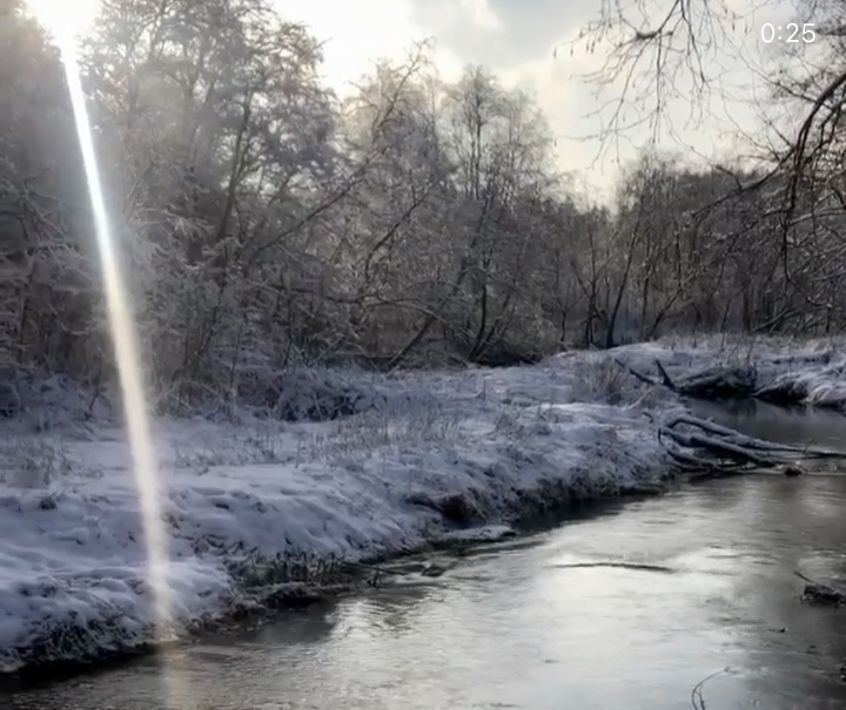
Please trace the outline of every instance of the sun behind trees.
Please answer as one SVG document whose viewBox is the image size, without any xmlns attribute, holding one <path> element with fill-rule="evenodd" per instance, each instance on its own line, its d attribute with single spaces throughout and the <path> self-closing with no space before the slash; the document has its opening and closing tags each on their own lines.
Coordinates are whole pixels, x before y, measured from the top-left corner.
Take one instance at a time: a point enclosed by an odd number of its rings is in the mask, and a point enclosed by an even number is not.
<svg viewBox="0 0 846 710">
<path fill-rule="evenodd" d="M 773 174 L 679 169 L 673 159 L 646 155 L 623 175 L 612 207 L 589 204 L 568 191 L 566 179 L 555 172 L 553 138 L 532 96 L 506 88 L 484 67 L 469 67 L 455 84 L 440 80 L 421 44 L 403 62 L 379 64 L 343 102 L 319 82 L 320 44 L 303 26 L 280 20 L 266 0 L 219 2 L 108 0 L 84 51 L 86 83 L 110 191 L 109 200 L 135 294 L 137 315 L 161 409 L 204 398 L 253 398 L 287 365 L 340 363 L 387 367 L 467 362 L 502 364 L 529 361 L 568 346 L 607 346 L 676 329 L 823 332 L 842 328 L 845 304 L 838 291 L 842 265 L 838 114 L 833 109 L 842 81 L 820 102 L 800 143 L 773 159 Z M 0 366 L 18 371 L 62 371 L 90 385 L 111 377 L 104 315 L 68 107 L 55 52 L 18 1 L 0 3 L 0 119 L 4 126 L 0 162 Z M 823 87 L 832 79 L 821 75 L 808 87 Z M 840 35 L 826 37 L 834 49 Z"/>
</svg>

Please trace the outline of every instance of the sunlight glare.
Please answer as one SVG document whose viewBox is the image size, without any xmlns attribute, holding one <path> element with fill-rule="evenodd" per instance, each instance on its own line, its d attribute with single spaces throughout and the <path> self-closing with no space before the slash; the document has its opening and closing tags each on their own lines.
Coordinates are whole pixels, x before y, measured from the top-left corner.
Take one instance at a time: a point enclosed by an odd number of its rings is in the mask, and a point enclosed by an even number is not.
<svg viewBox="0 0 846 710">
<path fill-rule="evenodd" d="M 148 566 L 147 577 L 153 595 L 154 623 L 159 634 L 169 618 L 170 607 L 167 582 L 168 560 L 168 544 L 161 513 L 158 472 L 144 390 L 144 379 L 134 323 L 116 253 L 103 190 L 77 54 L 77 39 L 86 19 L 84 8 L 88 3 L 53 2 L 49 0 L 35 0 L 29 3 L 35 14 L 55 40 L 60 52 L 75 120 L 77 135 L 86 176 L 95 229 L 110 327 L 123 397 L 123 404 L 144 531 Z"/>
<path fill-rule="evenodd" d="M 59 41 L 59 34 L 77 38 L 91 27 L 97 12 L 98 0 L 26 0 L 26 4 L 34 16 L 47 32 Z"/>
</svg>

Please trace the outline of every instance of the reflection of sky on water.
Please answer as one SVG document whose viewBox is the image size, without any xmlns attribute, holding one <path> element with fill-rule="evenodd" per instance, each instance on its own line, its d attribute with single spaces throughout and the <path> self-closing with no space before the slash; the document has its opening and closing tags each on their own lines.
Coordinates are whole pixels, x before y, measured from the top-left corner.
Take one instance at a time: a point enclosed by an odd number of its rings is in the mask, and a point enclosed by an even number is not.
<svg viewBox="0 0 846 710">
<path fill-rule="evenodd" d="M 462 557 L 453 568 L 437 579 L 406 578 L 398 585 L 301 612 L 284 613 L 275 625 L 182 648 L 171 661 L 193 689 L 191 709 L 374 708 L 519 708 L 591 710 L 675 710 L 688 705 L 691 688 L 704 677 L 729 665 L 732 671 L 709 680 L 704 691 L 708 707 L 732 710 L 751 707 L 811 710 L 846 707 L 846 688 L 837 675 L 846 650 L 846 613 L 800 603 L 802 583 L 792 575 L 795 568 L 817 578 L 845 572 L 846 516 L 832 514 L 846 509 L 846 477 L 750 476 L 692 486 L 661 498 L 638 501 L 594 518 L 584 516 L 557 529 Z M 40 710 L 150 707 L 157 688 L 154 663 L 140 662 L 29 697 Z M 672 573 L 614 567 L 565 567 L 561 565 L 597 561 L 660 565 Z"/>
</svg>

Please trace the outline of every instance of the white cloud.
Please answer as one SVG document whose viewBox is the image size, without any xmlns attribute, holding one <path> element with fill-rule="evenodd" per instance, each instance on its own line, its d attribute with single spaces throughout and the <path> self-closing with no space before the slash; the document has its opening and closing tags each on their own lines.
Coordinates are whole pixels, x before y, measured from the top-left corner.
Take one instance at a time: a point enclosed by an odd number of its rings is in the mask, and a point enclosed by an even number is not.
<svg viewBox="0 0 846 710">
<path fill-rule="evenodd" d="M 281 14 L 288 19 L 305 23 L 317 39 L 323 42 L 324 63 L 321 70 L 325 79 L 340 95 L 352 91 L 352 84 L 371 71 L 375 62 L 380 59 L 402 59 L 416 43 L 430 38 L 430 34 L 412 19 L 413 9 L 411 0 L 316 0 L 297 2 L 277 0 L 277 6 Z M 446 77 L 460 71 L 461 63 L 454 53 L 442 46 L 435 46 L 433 60 Z M 487 5 L 486 0 L 469 0 L 474 4 Z"/>
<path fill-rule="evenodd" d="M 323 72 L 328 82 L 339 89 L 351 81 L 355 81 L 372 67 L 372 63 L 379 58 L 401 56 L 411 42 L 419 39 L 410 19 L 410 4 L 405 0 L 361 0 L 357 2 L 347 2 L 335 0 L 310 0 L 306 2 L 294 2 L 277 0 L 277 7 L 284 18 L 305 23 L 317 38 L 324 43 L 324 61 Z"/>
<path fill-rule="evenodd" d="M 460 0 L 459 5 L 460 13 L 475 26 L 482 29 L 499 32 L 504 31 L 504 25 L 499 17 L 490 6 L 489 0 Z"/>
<path fill-rule="evenodd" d="M 286 17 L 307 24 L 318 39 L 325 40 L 323 74 L 328 83 L 341 94 L 352 91 L 352 83 L 371 70 L 374 61 L 380 58 L 400 59 L 405 55 L 414 42 L 429 37 L 426 28 L 417 23 L 412 0 L 361 0 L 357 4 L 340 0 L 313 0 L 309 2 L 288 1 L 277 3 Z M 597 143 L 572 139 L 595 130 L 595 123 L 584 115 L 591 107 L 592 96 L 577 76 L 596 67 L 597 56 L 580 53 L 571 58 L 568 51 L 559 51 L 557 60 L 553 58 L 549 47 L 540 58 L 514 66 L 492 67 L 506 86 L 520 86 L 535 96 L 547 116 L 557 142 L 557 163 L 559 168 L 605 188 L 613 183 L 617 167 L 611 160 L 595 166 Z M 505 27 L 487 0 L 461 0 L 457 2 L 429 4 L 427 8 L 431 24 L 438 27 L 467 27 L 467 33 L 501 32 Z M 462 47 L 453 43 L 452 48 L 436 45 L 432 58 L 444 80 L 454 80 L 459 76 L 463 65 L 476 59 L 468 52 L 461 54 Z M 572 28 L 571 35 L 577 34 L 579 28 Z"/>
<path fill-rule="evenodd" d="M 650 142 L 652 134 L 649 128 L 626 131 L 616 140 L 608 139 L 605 152 L 600 156 L 601 140 L 594 138 L 610 115 L 614 100 L 622 89 L 623 77 L 597 95 L 596 87 L 584 82 L 585 76 L 600 69 L 605 57 L 602 46 L 591 54 L 578 44 L 572 57 L 569 42 L 578 36 L 578 27 L 572 27 L 555 45 L 558 49 L 554 57 L 551 49 L 542 57 L 517 64 L 498 67 L 498 74 L 506 86 L 522 88 L 535 98 L 545 114 L 556 140 L 557 167 L 589 185 L 595 199 L 609 198 L 619 175 L 620 165 L 635 158 Z M 685 161 L 700 165 L 716 160 L 727 161 L 749 149 L 739 132 L 752 132 L 759 124 L 757 109 L 767 101 L 767 88 L 761 86 L 740 59 L 727 55 L 720 58 L 720 75 L 711 95 L 703 96 L 703 116 L 692 116 L 689 103 L 683 97 L 671 102 L 667 108 L 659 139 L 661 149 L 684 157 Z M 635 109 L 630 106 L 623 108 L 624 118 L 633 119 Z M 681 88 L 686 80 L 682 74 L 677 83 Z M 737 37 L 744 40 L 743 30 L 738 28 Z M 648 97 L 643 106 L 648 110 Z"/>
<path fill-rule="evenodd" d="M 624 161 L 636 154 L 636 149 L 626 144 L 620 146 L 619 155 L 614 151 L 597 161 L 600 142 L 587 137 L 596 132 L 599 124 L 593 114 L 597 106 L 592 88 L 582 80 L 584 75 L 598 68 L 602 60 L 598 55 L 576 50 L 572 57 L 567 43 L 578 35 L 578 27 L 553 45 L 559 47 L 554 56 L 551 47 L 542 57 L 510 67 L 500 67 L 498 73 L 505 86 L 524 90 L 536 100 L 546 117 L 555 140 L 557 167 L 562 171 L 570 174 L 578 181 L 589 183 L 594 192 L 592 196 L 597 199 L 609 196 L 618 172 L 617 160 Z"/>
</svg>

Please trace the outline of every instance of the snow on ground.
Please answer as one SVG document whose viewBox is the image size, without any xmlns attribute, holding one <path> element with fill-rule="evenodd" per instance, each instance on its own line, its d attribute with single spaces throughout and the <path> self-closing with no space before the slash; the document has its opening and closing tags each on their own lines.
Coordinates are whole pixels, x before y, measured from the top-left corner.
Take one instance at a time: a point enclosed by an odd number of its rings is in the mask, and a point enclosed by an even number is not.
<svg viewBox="0 0 846 710">
<path fill-rule="evenodd" d="M 322 378 L 344 383 L 345 416 L 329 421 L 286 421 L 302 416 L 323 419 L 313 397 L 291 409 L 296 394 L 281 388 L 282 406 L 272 402 L 273 418 L 243 413 L 238 420 L 162 419 L 155 423 L 171 562 L 167 577 L 173 603 L 170 633 L 228 617 L 288 582 L 296 559 L 365 561 L 418 549 L 430 542 L 503 537 L 508 522 L 568 500 L 612 495 L 660 480 L 665 470 L 665 458 L 643 407 L 660 405 L 654 388 L 639 386 L 604 354 L 561 355 L 539 366 L 498 370 L 380 375 L 333 371 Z M 93 423 L 66 411 L 49 426 L 19 417 L 0 430 L 0 671 L 55 661 L 93 659 L 138 647 L 152 640 L 152 603 L 146 576 L 143 529 L 122 429 L 100 417 Z"/>
<path fill-rule="evenodd" d="M 154 431 L 161 469 L 164 520 L 168 533 L 171 560 L 167 578 L 173 604 L 167 633 L 176 634 L 232 616 L 284 593 L 302 571 L 378 559 L 438 544 L 498 539 L 510 534 L 508 523 L 575 498 L 593 498 L 656 485 L 666 471 L 666 458 L 655 434 L 658 419 L 647 412 L 681 406 L 668 389 L 641 385 L 614 361 L 655 377 L 657 358 L 674 379 L 718 366 L 751 368 L 758 388 L 784 386 L 805 403 L 844 407 L 846 399 L 846 352 L 841 341 L 795 342 L 770 339 L 687 338 L 628 346 L 604 353 L 563 353 L 535 367 L 385 375 L 338 370 L 287 372 L 267 396 L 265 409 L 155 421 Z M 92 660 L 142 646 L 153 640 L 151 592 L 146 581 L 144 534 L 124 436 L 105 402 L 69 394 L 69 382 L 25 382 L 20 402 L 38 402 L 0 425 L 0 673 L 54 661 Z"/>
<path fill-rule="evenodd" d="M 745 369 L 753 372 L 756 389 L 763 396 L 778 391 L 779 395 L 771 398 L 806 405 L 846 409 L 846 340 L 839 338 L 795 341 L 787 338 L 706 336 L 702 337 L 670 338 L 618 348 L 613 351 L 613 356 L 633 369 L 658 379 L 655 361 L 659 360 L 671 377 L 683 377 L 715 367 L 727 367 Z"/>
</svg>

